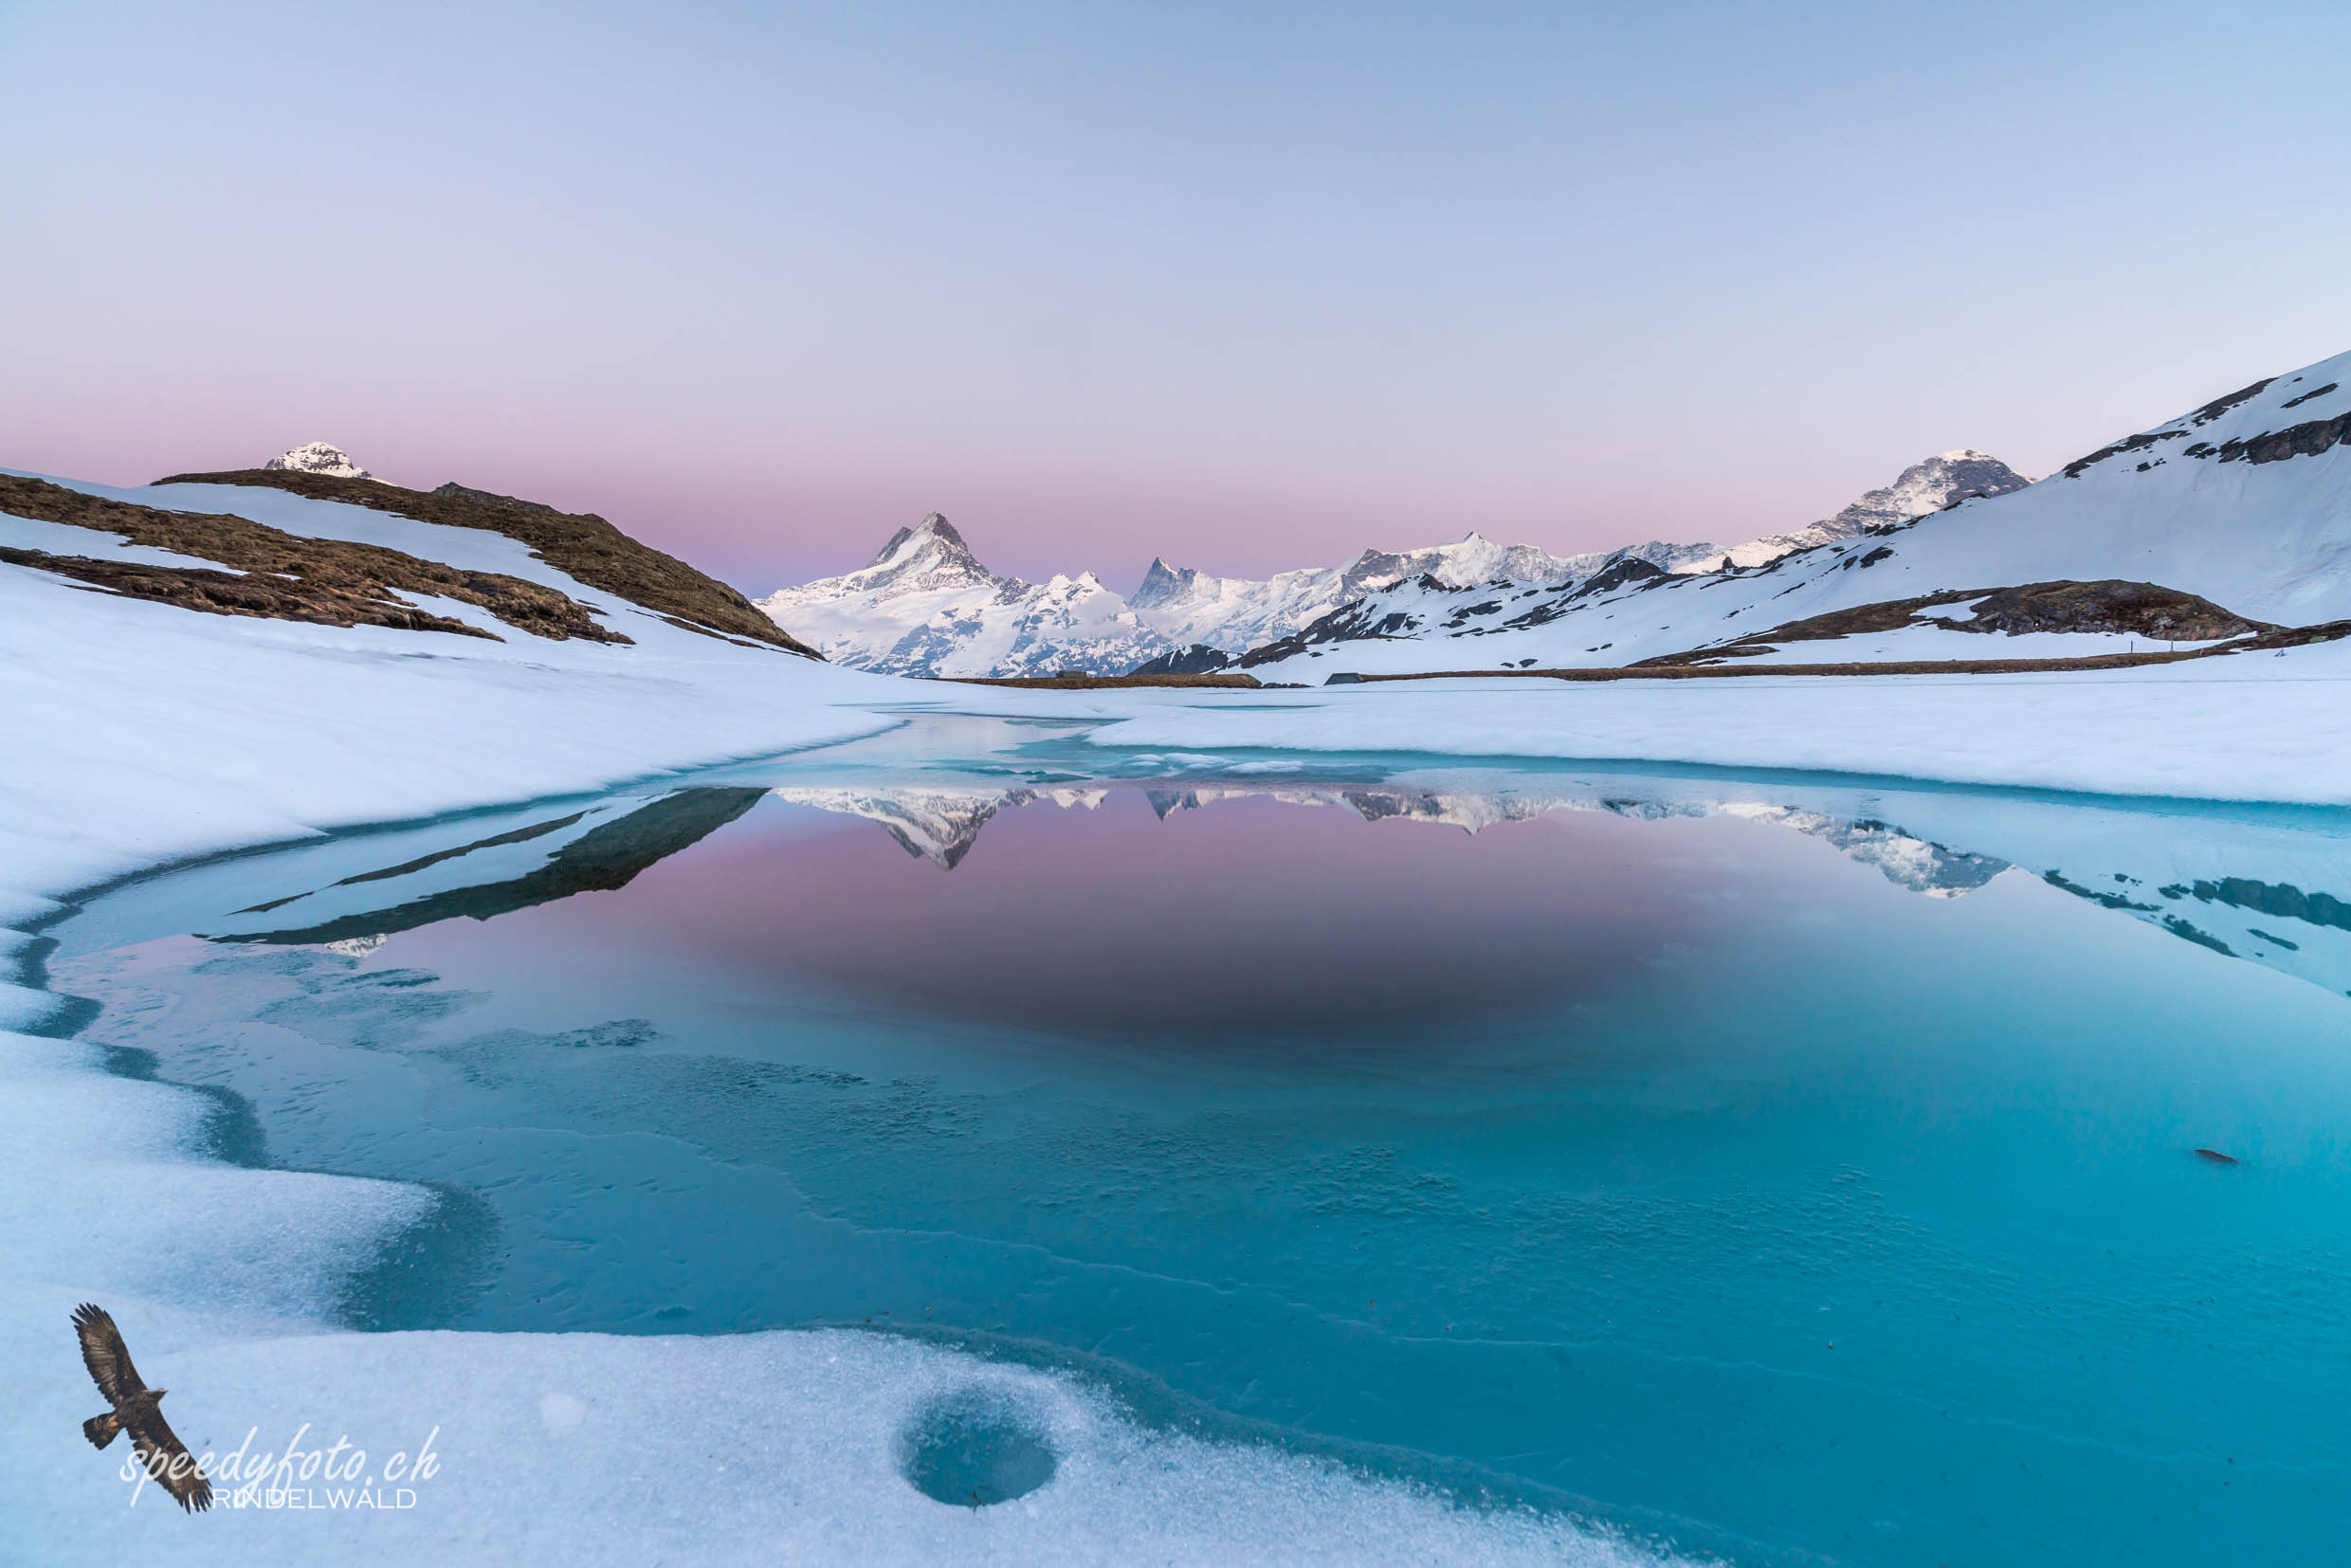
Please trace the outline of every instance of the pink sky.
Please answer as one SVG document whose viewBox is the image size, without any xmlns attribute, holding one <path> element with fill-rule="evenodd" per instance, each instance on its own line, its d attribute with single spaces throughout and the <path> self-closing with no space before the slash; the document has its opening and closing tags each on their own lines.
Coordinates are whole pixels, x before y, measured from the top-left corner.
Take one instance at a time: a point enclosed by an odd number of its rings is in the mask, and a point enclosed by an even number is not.
<svg viewBox="0 0 2351 1568">
<path fill-rule="evenodd" d="M 374 18 L 246 3 L 191 12 L 28 5 L 0 14 L 14 86 L 0 106 L 14 243 L 0 249 L 0 296 L 13 306 L 0 395 L 0 465 L 117 483 L 246 464 L 323 438 L 397 483 L 467 483 L 593 511 L 756 592 L 862 563 L 895 528 L 944 510 L 992 566 L 1031 576 L 1089 568 L 1129 589 L 1154 554 L 1218 573 L 1253 574 L 1480 533 L 1567 551 L 1662 538 L 1737 540 L 1817 519 L 1925 454 L 1972 445 L 2035 473 L 2247 382 L 2351 347 L 2351 173 L 2324 153 L 2351 132 L 2351 11 L 2313 5 L 2250 30 L 2167 5 L 1893 13 L 1832 6 L 1793 17 L 1699 4 L 1602 13 L 1503 5 L 1449 10 L 862 8 L 414 8 Z"/>
</svg>

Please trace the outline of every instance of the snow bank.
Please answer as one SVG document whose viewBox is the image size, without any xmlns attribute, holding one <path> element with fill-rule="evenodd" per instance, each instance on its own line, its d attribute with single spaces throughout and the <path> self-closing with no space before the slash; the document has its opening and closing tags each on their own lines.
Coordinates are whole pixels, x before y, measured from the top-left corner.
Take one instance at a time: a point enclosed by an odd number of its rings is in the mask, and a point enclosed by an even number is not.
<svg viewBox="0 0 2351 1568">
<path fill-rule="evenodd" d="M 2097 793 L 2334 805 L 2351 804 L 2351 644 L 2113 671 L 2006 676 L 1769 677 L 1567 684 L 1537 678 L 1449 680 L 1252 692 L 1216 701 L 1187 693 L 1131 690 L 1074 694 L 1062 704 L 1111 720 L 1087 735 L 1098 746 L 1224 751 L 1239 748 L 1632 760 L 1908 776 L 1924 780 Z"/>
<path fill-rule="evenodd" d="M 295 1480 L 289 1490 L 316 1507 L 223 1506 L 192 1522 L 149 1496 L 126 1509 L 130 1486 L 85 1450 L 9 1508 L 52 1560 L 98 1561 L 137 1552 L 189 1564 L 300 1559 L 367 1563 L 567 1561 L 585 1564 L 836 1562 L 1169 1563 L 1551 1563 L 1629 1568 L 1661 1559 L 1610 1534 L 1552 1516 L 1462 1509 L 1427 1491 L 1268 1449 L 1213 1443 L 1140 1429 L 1075 1381 L 916 1342 L 848 1331 L 794 1331 L 726 1338 L 395 1334 L 222 1343 L 156 1357 L 149 1377 L 186 1390 L 178 1431 L 217 1421 L 203 1406 L 237 1413 L 212 1438 L 228 1452 L 257 1428 L 249 1452 L 320 1451 L 343 1436 L 364 1450 L 355 1481 Z M 1004 1430 L 1051 1454 L 1051 1478 L 1029 1494 L 985 1507 L 946 1505 L 905 1479 L 927 1414 L 948 1401 L 975 1403 Z M 394 1451 L 413 1462 L 428 1439 L 438 1464 L 401 1489 L 380 1473 Z M 46 1424 L 68 1431 L 89 1399 L 36 1400 Z M 331 1506 L 337 1490 L 380 1492 L 390 1507 Z"/>
</svg>

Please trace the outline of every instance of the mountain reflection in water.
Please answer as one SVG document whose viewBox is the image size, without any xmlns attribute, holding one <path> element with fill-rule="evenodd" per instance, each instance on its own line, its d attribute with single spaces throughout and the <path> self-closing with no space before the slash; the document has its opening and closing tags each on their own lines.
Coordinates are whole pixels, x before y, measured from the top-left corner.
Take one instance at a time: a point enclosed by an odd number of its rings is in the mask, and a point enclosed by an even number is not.
<svg viewBox="0 0 2351 1568">
<path fill-rule="evenodd" d="M 208 931 L 216 940 L 371 950 L 381 938 L 458 916 L 483 919 L 592 890 L 614 889 L 742 816 L 763 798 L 874 822 L 909 855 L 947 872 L 964 866 L 989 825 L 1025 811 L 1098 812 L 1115 797 L 1138 796 L 1159 820 L 1232 803 L 1336 811 L 1365 821 L 1452 825 L 1474 836 L 1495 827 L 1585 811 L 1647 821 L 1720 815 L 1805 834 L 1926 898 L 1960 898 L 2014 866 L 2069 894 L 2216 952 L 2272 967 L 2340 993 L 2351 990 L 2351 902 L 2306 884 L 2321 875 L 2351 887 L 2351 841 L 2334 813 L 2134 811 L 2102 803 L 1916 791 L 1839 800 L 1835 790 L 1756 790 L 1623 776 L 1576 779 L 1484 770 L 1488 778 L 1440 784 L 1224 778 L 1012 784 L 979 780 L 737 784 L 622 797 L 408 857 L 213 918 Z M 1108 906 L 1082 910 L 1091 848 L 1077 848 L 1050 889 L 1021 878 L 991 891 L 998 918 L 960 936 L 969 972 L 934 951 L 929 975 L 950 1005 L 1039 982 L 1029 946 L 1132 965 L 1139 993 L 1192 979 L 1256 1001 L 1209 1010 L 1173 995 L 1158 998 L 1156 1015 L 1172 1022 L 1238 1021 L 1254 1006 L 1267 1024 L 1289 1028 L 1335 1005 L 1340 1025 L 1368 1011 L 1516 1003 L 1531 991 L 1512 966 L 1540 960 L 1553 972 L 1536 993 L 1575 990 L 1560 964 L 1582 970 L 1592 985 L 1629 953 L 1606 940 L 1563 954 L 1452 914 L 1446 922 L 1413 921 L 1406 889 L 1348 925 L 1368 987 L 1358 1005 L 1263 971 L 1306 960 L 1350 934 L 1332 928 L 1313 943 L 1285 942 L 1259 887 L 1288 847 L 1314 859 L 1313 875 L 1361 857 L 1358 846 L 1304 850 L 1301 839 L 1320 836 L 1292 811 L 1230 875 L 1234 902 L 1176 908 L 1203 867 L 1155 880 L 1140 867 Z M 1444 881 L 1487 879 L 1489 911 L 1525 910 L 1531 889 L 1510 885 L 1516 857 L 1497 855 L 1492 866 L 1450 868 Z M 1212 924 L 1225 971 L 1186 976 L 1165 958 L 1198 937 Z M 802 945 L 894 939 L 851 916 L 793 936 Z M 851 962 L 847 977 L 923 992 L 927 978 Z M 1129 932 L 1113 954 L 1100 939 L 1124 915 L 1144 914 L 1157 934 Z M 1332 925 L 1327 890 L 1286 919 Z M 1057 857 L 1049 835 L 1026 835 L 1007 853 Z M 1850 811 L 1857 804 L 1905 810 L 1902 820 Z M 1627 910 L 1625 931 L 1637 946 L 1642 920 Z M 829 893 L 837 913 L 857 900 L 837 887 Z"/>
</svg>

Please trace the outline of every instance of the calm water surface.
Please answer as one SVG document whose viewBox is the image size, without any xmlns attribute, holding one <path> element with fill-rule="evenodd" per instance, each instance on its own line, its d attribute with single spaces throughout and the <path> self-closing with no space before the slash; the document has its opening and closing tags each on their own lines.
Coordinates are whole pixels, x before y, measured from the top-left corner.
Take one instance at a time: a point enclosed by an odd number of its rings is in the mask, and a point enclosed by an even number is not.
<svg viewBox="0 0 2351 1568">
<path fill-rule="evenodd" d="M 2351 825 L 2340 813 L 2233 811 L 1884 786 L 1358 759 L 1099 756 L 1051 736 L 1014 735 L 954 757 L 902 738 L 663 789 L 379 834 L 215 866 L 124 889 L 64 930 L 55 983 L 101 1005 L 88 1033 L 165 1077 L 224 1090 L 218 1138 L 230 1157 L 435 1183 L 440 1213 L 352 1287 L 352 1318 L 368 1325 L 675 1333 L 871 1322 L 1099 1377 L 1146 1416 L 1558 1507 L 1752 1562 L 2177 1564 L 2331 1559 L 2351 1519 Z"/>
</svg>

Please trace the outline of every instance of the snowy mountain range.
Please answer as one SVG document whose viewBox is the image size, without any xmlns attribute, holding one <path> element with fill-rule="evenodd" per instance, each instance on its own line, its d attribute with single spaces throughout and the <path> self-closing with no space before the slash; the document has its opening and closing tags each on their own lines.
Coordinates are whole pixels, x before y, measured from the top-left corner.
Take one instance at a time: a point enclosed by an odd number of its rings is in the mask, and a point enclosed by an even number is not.
<svg viewBox="0 0 2351 1568">
<path fill-rule="evenodd" d="M 1236 662 L 1262 681 L 1321 684 L 1328 675 L 1620 666 L 1644 662 L 1824 664 L 2076 657 L 2188 645 L 2351 617 L 2351 353 L 2243 389 L 2093 452 L 2032 485 L 2004 488 L 2010 470 L 1970 452 L 1929 461 L 1816 528 L 1830 537 L 1771 555 L 1759 566 L 1743 546 L 1714 570 L 1673 575 L 1631 560 L 1565 589 L 1500 583 L 1466 590 L 1421 578 L 1364 596 Z"/>
<path fill-rule="evenodd" d="M 1511 593 L 1567 590 L 1631 573 L 1643 576 L 1760 565 L 1777 556 L 1940 509 L 1959 496 L 2005 494 L 2029 483 L 2005 465 L 1979 452 L 1959 450 L 1913 465 L 1889 486 L 1870 491 L 1830 520 L 1737 546 L 1657 541 L 1562 557 L 1528 544 L 1501 544 L 1473 532 L 1459 541 L 1397 553 L 1366 548 L 1345 566 L 1300 569 L 1263 579 L 1221 577 L 1155 558 L 1135 593 L 1121 597 L 1088 572 L 1035 584 L 989 572 L 944 517 L 936 513 L 896 534 L 866 567 L 784 590 L 756 602 L 773 619 L 840 665 L 884 673 L 946 676 L 1048 676 L 1066 669 L 1115 675 L 1140 668 L 1175 673 L 1218 668 L 1247 652 L 1295 635 L 1344 607 L 1417 583 L 1447 592 L 1507 586 Z"/>
</svg>

